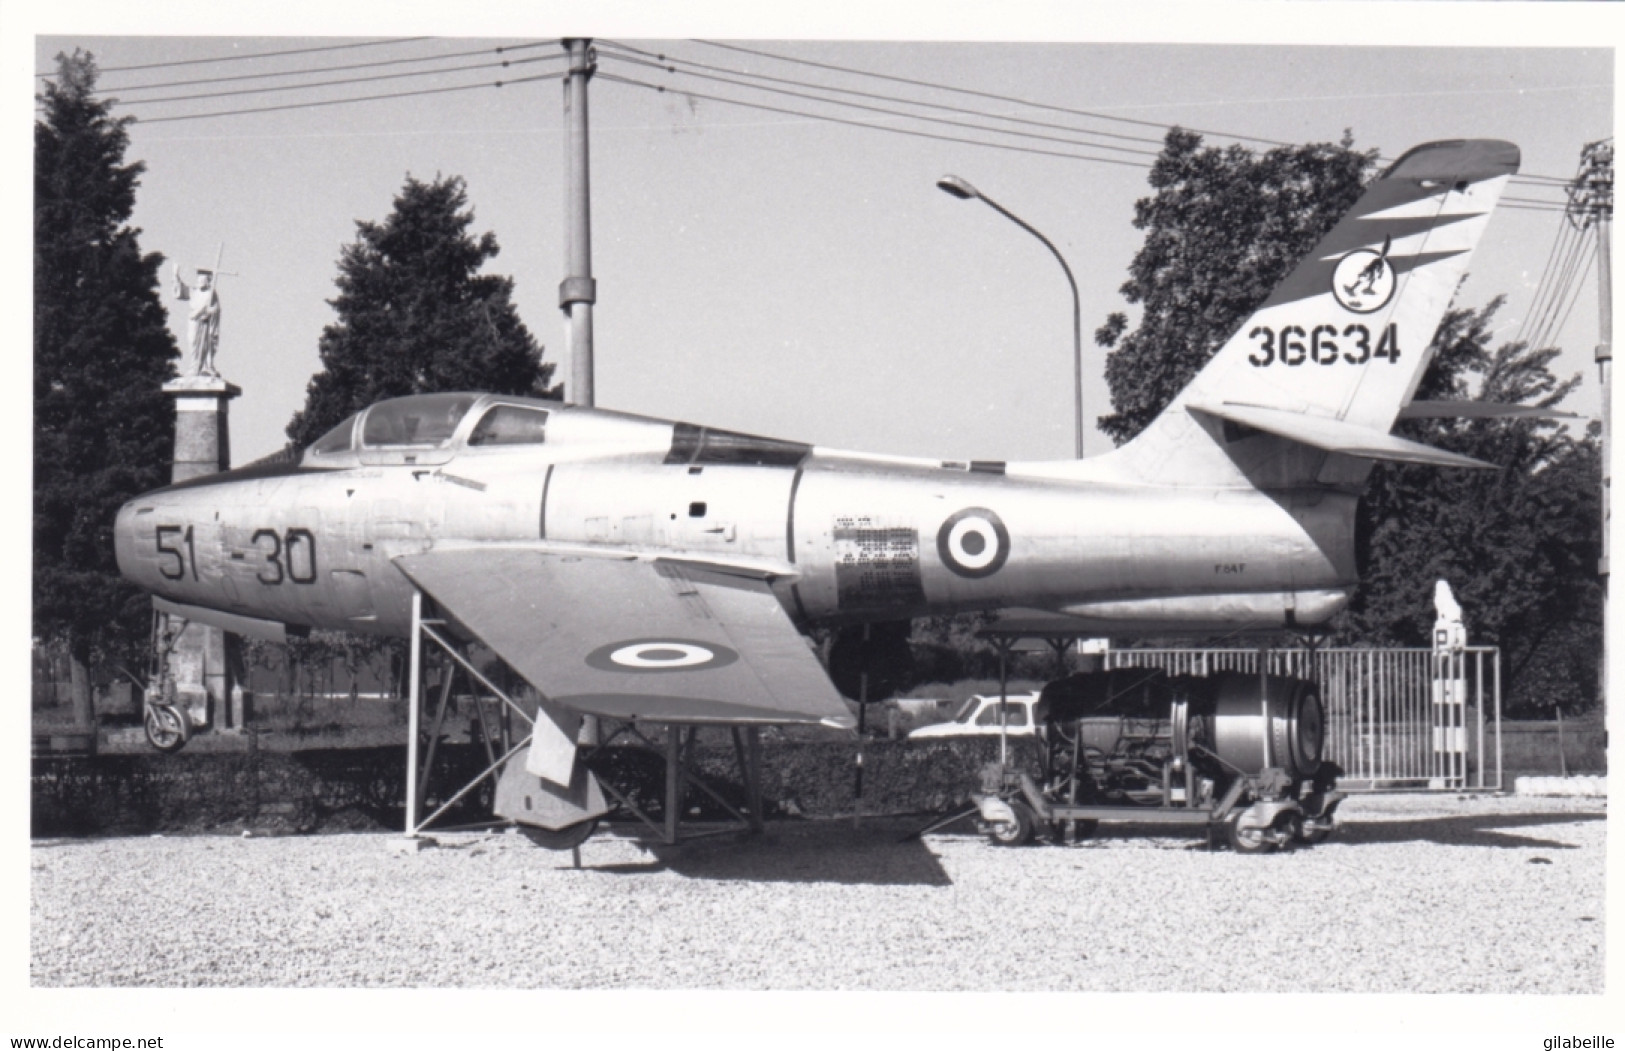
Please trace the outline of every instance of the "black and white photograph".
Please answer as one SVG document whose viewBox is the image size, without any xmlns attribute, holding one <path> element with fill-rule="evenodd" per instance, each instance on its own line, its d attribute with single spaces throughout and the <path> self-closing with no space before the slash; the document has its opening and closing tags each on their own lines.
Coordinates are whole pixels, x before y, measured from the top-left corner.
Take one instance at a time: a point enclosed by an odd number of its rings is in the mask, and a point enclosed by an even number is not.
<svg viewBox="0 0 1625 1051">
<path fill-rule="evenodd" d="M 960 7 L 523 4 L 235 12 L 188 1 L 143 8 L 77 2 L 8 16 L 16 108 L 13 194 L 16 317 L 30 317 L 32 402 L 8 414 L 29 450 L 28 601 L 8 632 L 30 692 L 26 798 L 11 808 L 9 1047 L 437 1047 L 470 1040 L 925 1039 L 965 1046 L 1049 1036 L 1169 1047 L 1285 1038 L 1334 1047 L 1610 1048 L 1625 1037 L 1608 966 L 1608 712 L 1619 629 L 1609 603 L 1613 134 L 1622 15 L 1606 3 L 1336 2 Z"/>
</svg>

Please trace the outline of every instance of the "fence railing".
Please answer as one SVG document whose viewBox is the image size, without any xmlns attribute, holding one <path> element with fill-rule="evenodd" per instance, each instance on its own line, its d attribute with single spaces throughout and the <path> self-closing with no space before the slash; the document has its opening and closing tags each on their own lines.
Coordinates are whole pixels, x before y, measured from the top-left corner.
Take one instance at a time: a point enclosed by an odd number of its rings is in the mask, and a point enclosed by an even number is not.
<svg viewBox="0 0 1625 1051">
<path fill-rule="evenodd" d="M 1502 788 L 1501 702 L 1499 648 L 1469 647 L 1459 653 L 1441 656 L 1428 649 L 1126 649 L 1107 652 L 1105 667 L 1159 667 L 1173 674 L 1206 675 L 1225 670 L 1258 673 L 1261 652 L 1267 656 L 1267 673 L 1305 678 L 1318 683 L 1326 716 L 1325 757 L 1344 768 L 1340 784 L 1350 789 L 1425 788 L 1446 790 Z"/>
</svg>

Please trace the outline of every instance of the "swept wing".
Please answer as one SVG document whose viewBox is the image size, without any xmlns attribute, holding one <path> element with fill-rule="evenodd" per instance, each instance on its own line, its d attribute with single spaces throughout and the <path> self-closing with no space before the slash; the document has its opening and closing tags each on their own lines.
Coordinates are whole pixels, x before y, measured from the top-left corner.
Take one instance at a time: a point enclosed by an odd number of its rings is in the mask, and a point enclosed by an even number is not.
<svg viewBox="0 0 1625 1051">
<path fill-rule="evenodd" d="M 728 723 L 817 723 L 841 727 L 852 725 L 851 714 L 762 576 L 697 562 L 630 556 L 622 552 L 591 555 L 533 546 L 469 545 L 398 557 L 394 563 L 447 613 L 506 660 L 552 703 L 578 712 L 618 719 Z"/>
</svg>

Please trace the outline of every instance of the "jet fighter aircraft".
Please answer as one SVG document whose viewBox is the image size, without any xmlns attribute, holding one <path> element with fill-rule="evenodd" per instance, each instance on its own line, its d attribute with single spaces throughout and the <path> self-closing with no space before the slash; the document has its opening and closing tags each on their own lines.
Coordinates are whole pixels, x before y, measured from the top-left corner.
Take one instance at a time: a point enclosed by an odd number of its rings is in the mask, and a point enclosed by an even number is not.
<svg viewBox="0 0 1625 1051">
<path fill-rule="evenodd" d="M 1076 462 L 962 462 L 870 455 L 579 406 L 490 394 L 434 393 L 383 401 L 350 417 L 297 456 L 186 481 L 136 498 L 120 510 L 115 537 L 120 572 L 158 597 L 160 609 L 237 632 L 268 634 L 309 626 L 402 636 L 413 631 L 414 593 L 426 595 L 460 631 L 494 649 L 540 692 L 543 713 L 525 768 L 556 786 L 581 785 L 573 735 L 582 715 L 655 722 L 852 725 L 848 710 L 798 629 L 978 610 L 1044 610 L 1099 635 L 1141 628 L 1169 633 L 1320 624 L 1344 606 L 1355 584 L 1354 509 L 1374 459 L 1474 468 L 1490 465 L 1391 435 L 1429 363 L 1429 343 L 1520 154 L 1511 143 L 1479 140 L 1423 144 L 1398 159 L 1141 435 L 1112 453 Z M 575 792 L 579 805 L 541 823 L 557 829 L 598 809 Z"/>
</svg>

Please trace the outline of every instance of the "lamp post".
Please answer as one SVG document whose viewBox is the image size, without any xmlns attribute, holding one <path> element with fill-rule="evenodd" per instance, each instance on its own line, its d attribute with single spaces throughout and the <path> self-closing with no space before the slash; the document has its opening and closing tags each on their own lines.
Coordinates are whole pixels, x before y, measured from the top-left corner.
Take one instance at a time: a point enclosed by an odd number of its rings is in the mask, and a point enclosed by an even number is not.
<svg viewBox="0 0 1625 1051">
<path fill-rule="evenodd" d="M 1059 262 L 1071 289 L 1073 304 L 1073 329 L 1075 380 L 1074 386 L 1075 402 L 1075 455 L 1082 460 L 1084 452 L 1083 389 L 1081 331 L 1081 307 L 1077 285 L 1069 266 L 1055 245 L 1039 231 L 961 178 L 950 174 L 938 179 L 937 186 L 945 192 L 960 199 L 979 199 L 1041 241 Z"/>
</svg>

